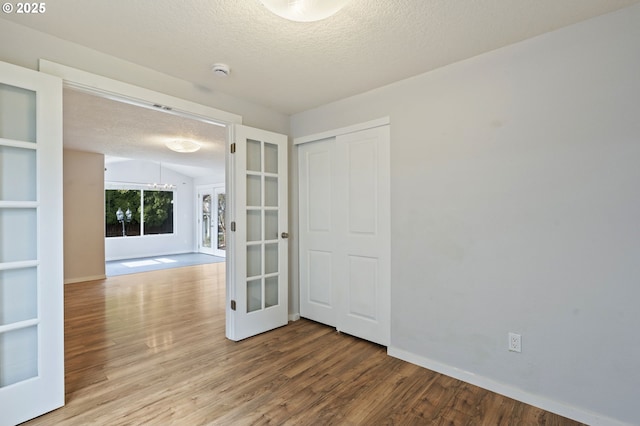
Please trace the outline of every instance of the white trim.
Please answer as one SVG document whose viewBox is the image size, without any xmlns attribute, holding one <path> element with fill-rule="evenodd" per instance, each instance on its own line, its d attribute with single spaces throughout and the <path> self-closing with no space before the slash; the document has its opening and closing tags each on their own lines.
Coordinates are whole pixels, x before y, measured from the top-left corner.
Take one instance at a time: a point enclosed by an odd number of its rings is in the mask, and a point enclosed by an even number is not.
<svg viewBox="0 0 640 426">
<path fill-rule="evenodd" d="M 230 336 L 235 330 L 236 324 L 234 312 L 231 308 L 231 300 L 236 300 L 236 288 L 232 279 L 236 269 L 236 261 L 233 253 L 235 249 L 235 232 L 231 231 L 231 224 L 236 216 L 233 197 L 236 190 L 236 185 L 234 181 L 235 171 L 235 162 L 231 153 L 231 147 L 235 142 L 235 126 L 227 126 L 227 136 L 225 154 L 225 193 L 227 194 L 226 219 L 228 227 L 227 240 L 227 250 L 230 254 L 226 257 L 225 268 L 225 292 L 226 296 L 225 305 L 225 336 Z"/>
<path fill-rule="evenodd" d="M 390 117 L 387 116 L 374 120 L 336 129 L 305 136 L 294 138 L 293 143 L 295 145 L 312 142 L 337 136 L 382 126 L 390 124 Z"/>
<path fill-rule="evenodd" d="M 39 207 L 39 202 L 35 201 L 0 201 L 0 208 L 15 209 L 27 208 L 28 209 L 35 208 Z"/>
<path fill-rule="evenodd" d="M 294 313 L 296 314 L 289 314 L 288 316 L 288 320 L 291 321 L 291 322 L 300 320 L 300 318 L 301 318 L 299 313 Z"/>
<path fill-rule="evenodd" d="M 486 377 L 426 358 L 389 345 L 387 352 L 388 355 L 465 382 L 548 411 L 580 422 L 594 426 L 606 425 L 617 426 L 627 425 L 626 423 L 579 408 L 561 403 L 490 379 Z"/>
<path fill-rule="evenodd" d="M 22 329 L 39 324 L 40 320 L 36 318 L 8 324 L 0 326 L 0 334 L 5 333 L 16 330 Z"/>
<path fill-rule="evenodd" d="M 65 279 L 64 282 L 65 285 L 70 284 L 82 282 L 88 282 L 92 281 L 103 280 L 107 278 L 105 274 L 101 274 L 103 275 L 98 275 L 82 277 L 75 278 L 69 279 Z"/>
<path fill-rule="evenodd" d="M 175 115 L 184 116 L 217 125 L 225 126 L 232 123 L 242 123 L 242 116 L 175 97 L 151 90 L 66 66 L 40 58 L 39 63 L 39 70 L 44 73 L 60 77 L 64 80 L 64 86 L 87 93 L 159 111 L 167 112 Z"/>
<path fill-rule="evenodd" d="M 0 271 L 3 270 L 24 269 L 25 268 L 37 267 L 41 263 L 37 260 L 32 260 L 30 261 L 24 261 L 12 262 L 0 263 Z M 2 207 L 1 204 L 0 207 Z"/>
<path fill-rule="evenodd" d="M 0 144 L 3 146 L 18 148 L 24 149 L 37 150 L 37 144 L 32 142 L 28 142 L 20 141 L 9 139 L 0 138 Z"/>
</svg>

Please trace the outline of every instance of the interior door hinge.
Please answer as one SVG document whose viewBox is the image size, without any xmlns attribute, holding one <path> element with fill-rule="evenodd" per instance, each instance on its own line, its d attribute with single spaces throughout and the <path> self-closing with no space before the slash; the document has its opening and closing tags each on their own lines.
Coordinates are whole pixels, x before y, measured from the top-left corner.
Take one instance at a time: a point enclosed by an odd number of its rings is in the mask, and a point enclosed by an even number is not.
<svg viewBox="0 0 640 426">
<path fill-rule="evenodd" d="M 235 311 L 236 309 L 236 302 L 235 300 L 231 300 L 230 304 L 231 308 L 231 310 Z"/>
<path fill-rule="evenodd" d="M 235 232 L 236 230 L 236 223 L 237 222 L 233 221 L 231 223 L 231 231 Z"/>
<path fill-rule="evenodd" d="M 230 147 L 230 151 L 232 155 L 233 154 L 236 152 L 236 143 L 232 143 Z"/>
</svg>

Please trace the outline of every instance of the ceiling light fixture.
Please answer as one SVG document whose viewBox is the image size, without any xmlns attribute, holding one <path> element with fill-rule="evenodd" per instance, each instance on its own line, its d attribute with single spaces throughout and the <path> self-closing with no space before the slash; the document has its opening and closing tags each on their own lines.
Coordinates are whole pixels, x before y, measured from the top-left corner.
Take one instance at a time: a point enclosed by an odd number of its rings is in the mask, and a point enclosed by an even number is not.
<svg viewBox="0 0 640 426">
<path fill-rule="evenodd" d="M 165 144 L 170 150 L 181 153 L 190 153 L 198 151 L 202 147 L 199 143 L 189 140 L 183 139 L 177 139 L 175 140 L 168 140 Z"/>
<path fill-rule="evenodd" d="M 265 7 L 275 14 L 288 20 L 302 22 L 309 22 L 318 21 L 330 17 L 344 7 L 350 0 L 260 0 Z"/>
</svg>

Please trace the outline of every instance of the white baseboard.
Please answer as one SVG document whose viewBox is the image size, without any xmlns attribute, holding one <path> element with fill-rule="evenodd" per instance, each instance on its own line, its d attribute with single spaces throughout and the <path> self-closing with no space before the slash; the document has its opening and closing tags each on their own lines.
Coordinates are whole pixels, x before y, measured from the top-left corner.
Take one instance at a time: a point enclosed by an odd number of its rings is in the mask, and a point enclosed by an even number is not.
<svg viewBox="0 0 640 426">
<path fill-rule="evenodd" d="M 288 320 L 291 321 L 296 321 L 300 319 L 300 314 L 298 313 L 294 314 L 289 314 L 288 316 Z"/>
<path fill-rule="evenodd" d="M 106 279 L 106 275 L 102 274 L 103 275 L 99 275 L 91 276 L 74 278 L 66 279 L 64 281 L 64 285 L 69 284 L 81 282 L 94 281 L 99 280 Z"/>
<path fill-rule="evenodd" d="M 389 346 L 387 350 L 388 355 L 411 363 L 462 381 L 548 411 L 574 420 L 594 426 L 622 426 L 627 424 L 614 419 L 543 397 L 522 390 L 455 367 L 432 360 L 395 347 Z"/>
</svg>

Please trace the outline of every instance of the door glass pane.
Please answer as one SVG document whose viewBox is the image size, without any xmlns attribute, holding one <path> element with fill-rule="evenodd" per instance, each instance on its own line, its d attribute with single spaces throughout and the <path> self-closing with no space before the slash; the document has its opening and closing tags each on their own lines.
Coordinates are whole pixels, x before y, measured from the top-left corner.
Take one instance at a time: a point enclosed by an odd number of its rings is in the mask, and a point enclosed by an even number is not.
<svg viewBox="0 0 640 426">
<path fill-rule="evenodd" d="M 264 152 L 265 158 L 265 172 L 270 173 L 278 173 L 278 148 L 276 144 L 265 143 L 264 147 L 265 153 Z"/>
<path fill-rule="evenodd" d="M 262 279 L 247 281 L 247 312 L 253 312 L 262 309 L 262 292 L 261 285 Z"/>
<path fill-rule="evenodd" d="M 37 318 L 37 271 L 35 267 L 30 268 L 11 270 L 0 270 L 0 325 L 5 325 L 17 322 Z"/>
<path fill-rule="evenodd" d="M 261 172 L 261 142 L 253 140 L 247 140 L 247 170 L 252 171 Z"/>
<path fill-rule="evenodd" d="M 275 276 L 276 277 L 270 277 L 265 279 L 265 307 L 277 306 L 279 304 L 278 299 L 278 281 L 279 277 Z"/>
<path fill-rule="evenodd" d="M 261 276 L 262 272 L 262 245 L 252 245 L 247 247 L 247 277 Z"/>
<path fill-rule="evenodd" d="M 247 175 L 247 203 L 246 201 L 247 206 L 261 206 L 261 177 L 253 175 Z"/>
<path fill-rule="evenodd" d="M 278 273 L 278 243 L 274 243 L 272 244 L 265 244 L 265 274 Z"/>
<path fill-rule="evenodd" d="M 265 210 L 265 240 L 278 240 L 278 210 Z"/>
<path fill-rule="evenodd" d="M 5 201 L 36 201 L 36 151 L 31 149 L 24 149 L 5 146 L 0 146 L 0 200 Z"/>
<path fill-rule="evenodd" d="M 11 262 L 31 260 L 35 260 L 37 255 L 37 220 L 36 209 L 0 209 L 0 262 Z"/>
<path fill-rule="evenodd" d="M 16 87 L 0 83 L 0 116 L 0 138 L 9 139 L 26 142 L 36 142 L 36 93 L 30 90 Z"/>
<path fill-rule="evenodd" d="M 273 177 L 265 177 L 265 206 L 274 207 L 278 206 L 278 182 L 277 178 Z"/>
<path fill-rule="evenodd" d="M 247 242 L 261 241 L 262 237 L 261 210 L 247 210 Z"/>
<path fill-rule="evenodd" d="M 224 193 L 217 194 L 217 207 L 218 205 L 217 213 L 218 221 L 217 244 L 217 248 L 221 250 L 226 250 L 226 224 L 225 220 L 226 202 L 226 197 Z"/>
<path fill-rule="evenodd" d="M 4 387 L 36 376 L 38 375 L 37 358 L 38 349 L 37 340 L 37 325 L 25 328 L 15 330 L 4 333 L 0 333 L 0 387 Z"/>
<path fill-rule="evenodd" d="M 202 239 L 201 243 L 202 247 L 211 248 L 211 224 L 211 194 L 206 194 L 202 196 Z"/>
</svg>

